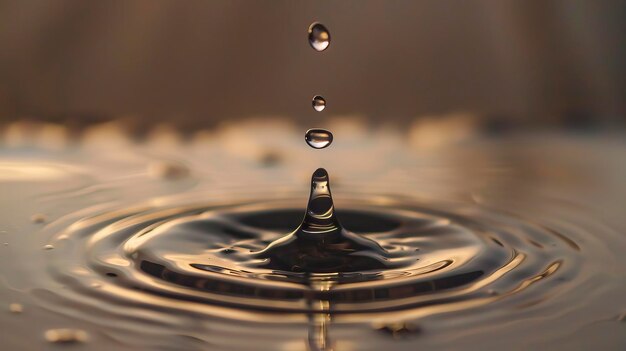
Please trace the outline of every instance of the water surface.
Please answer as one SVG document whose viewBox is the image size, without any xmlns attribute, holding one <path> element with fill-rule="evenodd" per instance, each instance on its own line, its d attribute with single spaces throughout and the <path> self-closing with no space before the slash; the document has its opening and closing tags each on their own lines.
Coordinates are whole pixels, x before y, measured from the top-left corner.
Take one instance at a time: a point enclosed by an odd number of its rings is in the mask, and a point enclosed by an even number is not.
<svg viewBox="0 0 626 351">
<path fill-rule="evenodd" d="M 623 210 L 626 206 L 626 146 L 622 138 L 572 135 L 522 135 L 505 138 L 474 137 L 455 145 L 425 144 L 390 130 L 371 131 L 358 125 L 332 127 L 343 135 L 323 156 L 303 145 L 297 128 L 281 127 L 268 130 L 246 125 L 183 141 L 175 134 L 156 134 L 140 144 L 102 130 L 64 148 L 51 150 L 35 145 L 7 145 L 0 152 L 0 184 L 2 211 L 0 218 L 0 300 L 7 310 L 0 317 L 1 336 L 10 349 L 40 349 L 50 346 L 92 349 L 285 350 L 362 350 L 436 348 L 476 350 L 495 349 L 622 349 L 626 344 L 622 315 L 626 310 L 626 267 Z M 294 264 L 289 256 L 272 261 L 280 252 L 263 255 L 268 246 L 297 229 L 305 213 L 311 175 L 319 165 L 330 171 L 337 219 L 361 246 L 348 246 L 356 258 L 313 271 L 301 265 L 312 262 L 306 257 Z M 313 229 L 323 230 L 334 223 L 323 223 Z"/>
</svg>

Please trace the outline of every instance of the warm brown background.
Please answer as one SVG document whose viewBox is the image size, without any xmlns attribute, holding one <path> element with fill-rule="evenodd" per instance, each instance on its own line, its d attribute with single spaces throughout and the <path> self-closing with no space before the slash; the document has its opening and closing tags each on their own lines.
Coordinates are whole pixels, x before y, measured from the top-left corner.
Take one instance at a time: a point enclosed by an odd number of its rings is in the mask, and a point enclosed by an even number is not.
<svg viewBox="0 0 626 351">
<path fill-rule="evenodd" d="M 537 1 L 290 1 L 125 1 L 0 0 L 0 122 L 26 118 L 59 121 L 70 119 L 87 122 L 132 115 L 146 123 L 165 120 L 186 125 L 207 125 L 237 117 L 282 115 L 299 122 L 321 117 L 310 108 L 310 98 L 318 93 L 327 97 L 328 107 L 324 114 L 361 114 L 375 120 L 397 120 L 398 124 L 421 115 L 463 111 L 524 123 L 548 125 L 565 122 L 602 124 L 610 126 L 623 123 L 626 112 L 626 2 L 589 0 Z M 306 32 L 308 25 L 317 19 L 331 30 L 332 44 L 328 50 L 318 54 L 307 45 Z"/>
</svg>

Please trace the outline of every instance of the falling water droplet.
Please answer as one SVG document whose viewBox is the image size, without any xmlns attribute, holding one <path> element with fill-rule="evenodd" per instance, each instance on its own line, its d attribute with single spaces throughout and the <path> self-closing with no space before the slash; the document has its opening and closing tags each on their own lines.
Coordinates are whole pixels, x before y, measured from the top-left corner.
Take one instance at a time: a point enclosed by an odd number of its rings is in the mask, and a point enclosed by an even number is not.
<svg viewBox="0 0 626 351">
<path fill-rule="evenodd" d="M 321 96 L 317 95 L 313 97 L 312 101 L 312 105 L 315 110 L 319 112 L 323 111 L 325 109 L 326 105 L 326 100 Z"/>
<path fill-rule="evenodd" d="M 18 303 L 11 303 L 9 306 L 9 311 L 12 313 L 19 314 L 23 312 L 23 305 L 22 305 Z"/>
<path fill-rule="evenodd" d="M 37 214 L 33 214 L 31 217 L 31 221 L 34 223 L 43 223 L 47 221 L 47 216 L 43 214 L 39 213 Z"/>
<path fill-rule="evenodd" d="M 83 330 L 77 329 L 63 328 L 58 329 L 50 329 L 46 331 L 44 335 L 46 340 L 51 343 L 80 343 L 88 341 L 88 334 Z"/>
<path fill-rule="evenodd" d="M 323 129 L 309 129 L 305 135 L 305 140 L 310 147 L 317 149 L 321 149 L 327 147 L 331 144 L 333 140 L 333 136 L 331 132 L 327 130 Z"/>
<path fill-rule="evenodd" d="M 47 245 L 46 245 L 42 248 L 45 250 L 53 250 L 54 248 L 54 246 L 49 244 Z"/>
<path fill-rule="evenodd" d="M 329 47 L 330 41 L 330 34 L 326 27 L 319 23 L 315 22 L 309 26 L 308 33 L 309 33 L 308 37 L 311 47 L 318 51 L 323 51 Z"/>
</svg>

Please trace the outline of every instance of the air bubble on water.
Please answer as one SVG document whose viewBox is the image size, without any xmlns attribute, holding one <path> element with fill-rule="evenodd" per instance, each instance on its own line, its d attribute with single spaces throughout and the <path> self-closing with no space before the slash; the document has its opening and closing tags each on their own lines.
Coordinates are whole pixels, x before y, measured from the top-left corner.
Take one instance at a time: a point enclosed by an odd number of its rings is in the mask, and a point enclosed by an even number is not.
<svg viewBox="0 0 626 351">
<path fill-rule="evenodd" d="M 37 223 L 38 224 L 46 222 L 48 218 L 47 217 L 46 215 L 39 213 L 35 214 L 33 214 L 30 219 L 33 223 Z"/>
<path fill-rule="evenodd" d="M 23 305 L 22 305 L 18 303 L 11 303 L 9 306 L 9 311 L 12 313 L 19 314 L 23 312 Z"/>
<path fill-rule="evenodd" d="M 329 47 L 330 41 L 330 34 L 326 27 L 320 23 L 315 22 L 309 26 L 308 33 L 308 39 L 311 47 L 317 51 L 323 51 Z"/>
<path fill-rule="evenodd" d="M 44 246 L 43 249 L 46 250 L 53 250 L 54 248 L 54 246 L 50 244 L 48 244 Z"/>
<path fill-rule="evenodd" d="M 51 343 L 80 343 L 88 341 L 88 335 L 86 331 L 78 329 L 62 328 L 57 329 L 50 329 L 45 332 L 44 336 L 47 341 Z"/>
<path fill-rule="evenodd" d="M 173 161 L 155 161 L 150 163 L 148 167 L 148 172 L 150 176 L 156 179 L 169 180 L 177 180 L 185 178 L 189 176 L 190 172 L 189 168 L 183 164 L 179 162 Z"/>
<path fill-rule="evenodd" d="M 321 96 L 317 95 L 313 97 L 312 101 L 312 105 L 315 110 L 319 112 L 323 111 L 325 109 L 326 105 L 326 100 Z"/>
<path fill-rule="evenodd" d="M 331 132 L 327 130 L 323 129 L 309 129 L 305 135 L 305 140 L 310 147 L 317 149 L 321 149 L 327 147 L 331 144 L 333 140 L 333 136 Z"/>
</svg>

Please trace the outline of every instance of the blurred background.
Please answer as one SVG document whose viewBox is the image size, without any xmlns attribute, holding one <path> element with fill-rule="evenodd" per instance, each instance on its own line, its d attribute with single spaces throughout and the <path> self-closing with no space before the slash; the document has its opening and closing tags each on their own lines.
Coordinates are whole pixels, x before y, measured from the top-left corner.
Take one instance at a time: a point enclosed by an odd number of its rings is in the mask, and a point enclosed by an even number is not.
<svg viewBox="0 0 626 351">
<path fill-rule="evenodd" d="M 8 128 L 16 122 L 42 122 L 60 124 L 75 131 L 95 123 L 118 120 L 139 135 L 164 124 L 182 131 L 191 131 L 241 119 L 278 117 L 309 127 L 318 126 L 328 116 L 355 115 L 374 124 L 383 123 L 402 128 L 419 118 L 435 119 L 460 113 L 488 129 L 559 127 L 589 130 L 624 127 L 626 110 L 626 1 L 505 1 L 501 0 L 463 1 L 261 1 L 138 1 L 1 0 L 0 5 L 0 128 Z M 310 48 L 306 39 L 307 27 L 315 20 L 328 26 L 332 40 L 329 49 L 319 54 Z M 316 94 L 324 95 L 329 106 L 321 115 L 311 109 L 310 98 Z"/>
</svg>

